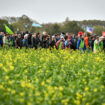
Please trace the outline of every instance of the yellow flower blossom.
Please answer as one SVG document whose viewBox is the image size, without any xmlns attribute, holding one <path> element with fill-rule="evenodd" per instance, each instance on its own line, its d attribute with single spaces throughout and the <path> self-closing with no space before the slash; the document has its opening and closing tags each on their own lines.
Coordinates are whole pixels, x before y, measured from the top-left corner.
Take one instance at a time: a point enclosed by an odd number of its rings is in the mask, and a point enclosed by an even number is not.
<svg viewBox="0 0 105 105">
<path fill-rule="evenodd" d="M 3 67 L 3 70 L 6 72 L 8 72 L 8 69 L 5 67 Z"/>
<path fill-rule="evenodd" d="M 38 96 L 40 96 L 40 92 L 38 91 L 36 91 L 35 95 Z"/>
<path fill-rule="evenodd" d="M 13 71 L 14 70 L 14 66 L 10 66 L 10 70 Z"/>
<path fill-rule="evenodd" d="M 18 100 L 22 103 L 25 101 L 23 100 L 25 99 L 21 98 Z"/>
<path fill-rule="evenodd" d="M 85 87 L 85 91 L 88 91 L 89 89 L 89 87 Z"/>
<path fill-rule="evenodd" d="M 24 96 L 24 93 L 22 92 L 21 91 L 20 96 Z"/>
<path fill-rule="evenodd" d="M 93 91 L 96 92 L 98 91 L 96 87 Z"/>
<path fill-rule="evenodd" d="M 63 87 L 61 85 L 59 88 L 60 91 L 63 91 Z"/>
<path fill-rule="evenodd" d="M 17 92 L 15 90 L 11 90 L 11 93 L 14 94 Z"/>
<path fill-rule="evenodd" d="M 4 78 L 8 80 L 10 78 L 8 76 L 4 76 L 6 77 Z"/>
</svg>

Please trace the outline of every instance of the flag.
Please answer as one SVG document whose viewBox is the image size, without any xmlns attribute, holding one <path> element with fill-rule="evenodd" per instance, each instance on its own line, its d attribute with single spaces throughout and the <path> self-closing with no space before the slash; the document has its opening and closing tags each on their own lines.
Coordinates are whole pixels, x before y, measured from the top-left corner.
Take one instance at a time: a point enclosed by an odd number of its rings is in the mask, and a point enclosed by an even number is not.
<svg viewBox="0 0 105 105">
<path fill-rule="evenodd" d="M 87 32 L 91 34 L 93 33 L 93 28 L 92 27 L 88 27 L 87 25 L 86 32 Z"/>
<path fill-rule="evenodd" d="M 28 28 L 29 25 L 25 25 L 25 28 Z"/>
<path fill-rule="evenodd" d="M 36 27 L 40 28 L 43 27 L 39 24 L 34 23 L 33 22 L 32 27 Z"/>
<path fill-rule="evenodd" d="M 5 24 L 4 24 L 6 31 L 8 34 L 13 34 L 12 30 Z"/>
<path fill-rule="evenodd" d="M 105 32 L 103 30 L 102 34 L 105 38 Z"/>
</svg>

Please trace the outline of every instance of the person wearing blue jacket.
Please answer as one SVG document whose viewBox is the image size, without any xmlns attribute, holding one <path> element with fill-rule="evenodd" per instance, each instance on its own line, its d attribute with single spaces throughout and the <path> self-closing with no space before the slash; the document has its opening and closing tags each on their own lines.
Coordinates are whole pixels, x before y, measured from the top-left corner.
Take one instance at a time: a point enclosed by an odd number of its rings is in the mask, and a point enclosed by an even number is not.
<svg viewBox="0 0 105 105">
<path fill-rule="evenodd" d="M 24 37 L 23 42 L 23 47 L 28 48 L 28 35 L 27 33 Z"/>
<path fill-rule="evenodd" d="M 81 51 L 81 52 L 85 52 L 86 48 L 85 41 L 84 40 L 84 36 L 83 35 L 81 36 L 80 37 L 77 42 L 77 49 Z"/>
</svg>

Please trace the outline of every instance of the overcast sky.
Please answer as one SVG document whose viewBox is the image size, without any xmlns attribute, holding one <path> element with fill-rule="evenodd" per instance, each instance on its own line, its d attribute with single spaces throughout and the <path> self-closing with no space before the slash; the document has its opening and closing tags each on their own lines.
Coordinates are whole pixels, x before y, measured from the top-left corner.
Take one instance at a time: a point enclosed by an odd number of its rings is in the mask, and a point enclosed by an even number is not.
<svg viewBox="0 0 105 105">
<path fill-rule="evenodd" d="M 27 15 L 33 19 L 39 22 L 40 23 L 56 22 L 60 22 L 64 21 L 66 17 L 68 17 L 72 20 L 73 20 L 96 19 L 105 20 L 105 0 L 0 0 L 0 17 L 5 16 L 18 16 L 18 17 L 22 15 L 22 14 L 26 14 Z"/>
</svg>

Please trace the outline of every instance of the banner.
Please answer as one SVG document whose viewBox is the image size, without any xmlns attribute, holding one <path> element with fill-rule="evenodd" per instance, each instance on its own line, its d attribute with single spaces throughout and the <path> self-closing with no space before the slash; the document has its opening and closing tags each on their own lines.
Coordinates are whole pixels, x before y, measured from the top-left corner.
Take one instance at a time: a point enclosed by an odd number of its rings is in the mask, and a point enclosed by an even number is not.
<svg viewBox="0 0 105 105">
<path fill-rule="evenodd" d="M 25 28 L 28 28 L 29 25 L 25 25 Z"/>
<path fill-rule="evenodd" d="M 5 24 L 4 25 L 7 33 L 11 35 L 12 34 L 13 34 L 12 30 Z"/>
</svg>

